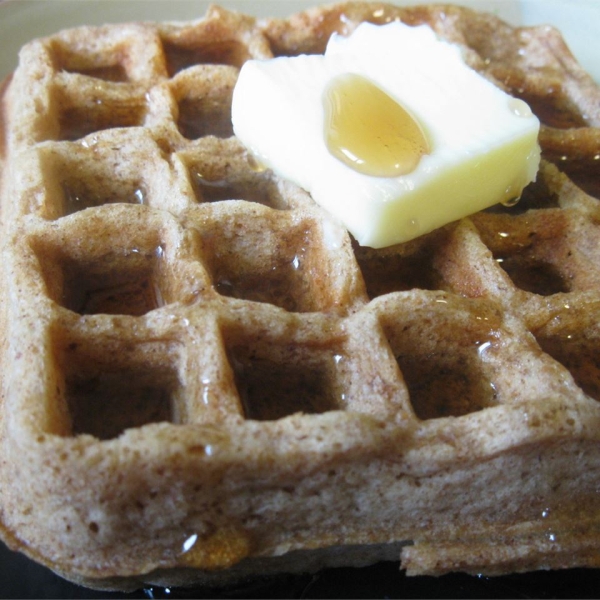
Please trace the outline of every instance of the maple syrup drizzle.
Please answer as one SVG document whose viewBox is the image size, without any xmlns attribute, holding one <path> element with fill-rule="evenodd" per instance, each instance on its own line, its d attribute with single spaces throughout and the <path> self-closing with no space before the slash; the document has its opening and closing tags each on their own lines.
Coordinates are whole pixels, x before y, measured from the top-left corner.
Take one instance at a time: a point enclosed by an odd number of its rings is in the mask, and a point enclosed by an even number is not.
<svg viewBox="0 0 600 600">
<path fill-rule="evenodd" d="M 389 95 L 369 80 L 359 75 L 349 73 L 335 77 L 325 91 L 323 97 L 325 113 L 325 138 L 327 147 L 331 154 L 355 170 L 366 175 L 381 177 L 396 177 L 410 173 L 416 168 L 422 156 L 430 152 L 430 145 L 422 127 L 408 111 Z"/>
</svg>

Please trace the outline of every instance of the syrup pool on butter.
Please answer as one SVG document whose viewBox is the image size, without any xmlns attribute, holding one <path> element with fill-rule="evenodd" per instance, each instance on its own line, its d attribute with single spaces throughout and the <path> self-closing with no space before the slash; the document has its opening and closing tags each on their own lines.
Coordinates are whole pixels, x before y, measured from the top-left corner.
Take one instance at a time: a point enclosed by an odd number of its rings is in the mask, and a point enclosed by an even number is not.
<svg viewBox="0 0 600 600">
<path fill-rule="evenodd" d="M 429 26 L 412 27 L 396 22 L 384 25 L 362 24 L 348 37 L 333 35 L 324 54 L 248 61 L 242 68 L 233 94 L 232 119 L 235 134 L 260 163 L 309 191 L 316 202 L 338 218 L 361 245 L 379 248 L 409 240 L 458 219 L 498 203 L 510 203 L 520 196 L 523 188 L 536 177 L 541 152 L 537 141 L 539 122 L 525 103 L 508 95 L 466 65 L 458 47 L 439 40 Z"/>
</svg>

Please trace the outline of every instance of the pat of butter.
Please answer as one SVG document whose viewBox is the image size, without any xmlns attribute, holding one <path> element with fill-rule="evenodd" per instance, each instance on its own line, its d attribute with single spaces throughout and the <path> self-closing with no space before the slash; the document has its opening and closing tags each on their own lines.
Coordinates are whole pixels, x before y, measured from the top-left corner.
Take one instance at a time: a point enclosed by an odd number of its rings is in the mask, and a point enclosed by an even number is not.
<svg viewBox="0 0 600 600">
<path fill-rule="evenodd" d="M 263 165 L 306 189 L 318 204 L 337 217 L 363 246 L 382 247 L 403 242 L 495 204 L 514 200 L 536 175 L 540 157 L 538 141 L 539 122 L 525 103 L 508 95 L 466 65 L 458 47 L 439 40 L 428 26 L 412 27 L 396 22 L 381 26 L 363 23 L 348 37 L 333 35 L 324 54 L 247 62 L 242 69 L 233 94 L 232 119 L 235 134 Z M 370 156 L 351 157 L 347 160 L 332 150 L 327 97 L 332 83 L 347 75 L 372 84 L 408 113 L 423 136 L 425 149 L 399 174 L 384 173 L 362 168 Z M 376 129 L 384 128 L 388 112 L 376 115 L 372 138 L 367 141 L 367 149 L 386 139 Z M 345 102 L 353 103 L 352 85 L 348 85 Z M 370 120 L 360 131 L 370 131 Z"/>
</svg>

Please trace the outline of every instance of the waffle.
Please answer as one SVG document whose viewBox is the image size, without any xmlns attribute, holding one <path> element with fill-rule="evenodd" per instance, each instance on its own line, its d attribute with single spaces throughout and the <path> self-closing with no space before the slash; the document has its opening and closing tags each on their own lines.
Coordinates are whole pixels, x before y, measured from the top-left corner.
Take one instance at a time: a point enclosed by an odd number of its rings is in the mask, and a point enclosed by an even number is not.
<svg viewBox="0 0 600 600">
<path fill-rule="evenodd" d="M 252 576 L 399 559 L 409 575 L 462 572 L 494 574 L 541 569 L 600 565 L 600 327 L 600 206 L 599 202 L 600 92 L 552 27 L 513 28 L 493 16 L 453 6 L 396 7 L 375 3 L 351 3 L 311 9 L 287 18 L 257 19 L 214 6 L 197 22 L 80 27 L 27 44 L 3 95 L 1 304 L 0 527 L 4 541 L 72 581 L 100 589 L 134 589 L 143 585 L 221 585 Z M 503 88 L 529 102 L 543 122 L 540 138 L 544 158 L 538 177 L 514 208 L 498 206 L 399 246 L 377 250 L 361 247 L 301 189 L 260 167 L 233 136 L 230 119 L 231 92 L 245 59 L 321 52 L 332 31 L 348 34 L 360 21 L 429 23 L 442 37 L 462 46 L 469 64 Z"/>
</svg>

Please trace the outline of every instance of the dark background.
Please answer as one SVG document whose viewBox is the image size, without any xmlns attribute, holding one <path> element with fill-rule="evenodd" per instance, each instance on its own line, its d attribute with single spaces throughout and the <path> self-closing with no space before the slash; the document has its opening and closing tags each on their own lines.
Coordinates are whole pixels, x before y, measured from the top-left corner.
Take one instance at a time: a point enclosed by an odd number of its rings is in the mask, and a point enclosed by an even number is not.
<svg viewBox="0 0 600 600">
<path fill-rule="evenodd" d="M 541 599 L 560 598 L 600 598 L 600 570 L 579 569 L 521 574 L 492 578 L 454 574 L 441 577 L 406 577 L 399 569 L 398 563 L 382 563 L 363 569 L 328 569 L 316 575 L 286 575 L 250 582 L 230 588 L 222 589 L 199 588 L 194 590 L 151 588 L 127 594 L 95 591 L 73 585 L 21 555 L 11 552 L 0 542 L 0 598 L 62 598 L 66 599 L 123 598 L 157 599 L 224 598 L 466 598 L 537 598 Z"/>
</svg>

